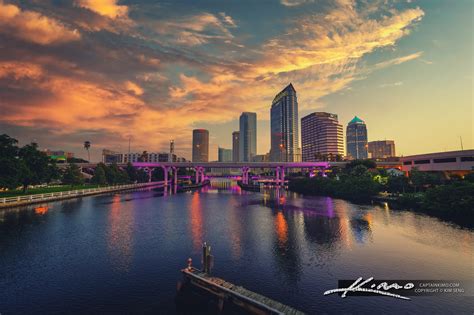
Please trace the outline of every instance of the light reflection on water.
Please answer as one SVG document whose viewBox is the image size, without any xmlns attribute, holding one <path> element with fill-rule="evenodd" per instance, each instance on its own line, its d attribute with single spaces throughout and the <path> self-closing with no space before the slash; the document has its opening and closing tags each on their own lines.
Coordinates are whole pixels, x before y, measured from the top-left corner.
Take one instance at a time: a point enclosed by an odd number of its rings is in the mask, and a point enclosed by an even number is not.
<svg viewBox="0 0 474 315">
<path fill-rule="evenodd" d="M 39 312 L 52 313 L 67 310 L 73 313 L 106 312 L 173 313 L 176 282 L 180 279 L 179 269 L 184 267 L 187 258 L 192 257 L 195 265 L 199 266 L 201 243 L 208 240 L 215 258 L 215 275 L 311 313 L 325 311 L 329 313 L 352 312 L 416 312 L 422 306 L 425 313 L 457 313 L 472 309 L 472 302 L 466 298 L 421 297 L 407 303 L 379 297 L 351 297 L 343 300 L 336 296 L 323 296 L 323 291 L 337 287 L 337 279 L 354 279 L 360 276 L 384 279 L 472 279 L 473 232 L 424 215 L 405 211 L 393 211 L 384 206 L 358 205 L 326 197 L 303 197 L 282 191 L 266 190 L 261 193 L 246 192 L 227 180 L 214 180 L 210 186 L 198 192 L 162 195 L 152 191 L 99 196 L 51 203 L 40 206 L 47 210 L 38 210 L 39 206 L 0 211 L 0 312 L 11 313 Z"/>
</svg>

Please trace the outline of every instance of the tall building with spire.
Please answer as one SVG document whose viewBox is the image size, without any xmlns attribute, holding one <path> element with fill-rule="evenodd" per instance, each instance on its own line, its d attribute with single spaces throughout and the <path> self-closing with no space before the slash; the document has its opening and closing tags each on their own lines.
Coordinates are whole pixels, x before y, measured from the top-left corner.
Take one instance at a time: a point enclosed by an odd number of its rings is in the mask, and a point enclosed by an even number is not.
<svg viewBox="0 0 474 315">
<path fill-rule="evenodd" d="M 360 117 L 355 116 L 348 124 L 346 131 L 346 135 L 347 155 L 350 159 L 368 159 L 368 138 L 366 125 L 364 121 L 359 118 Z"/>
<path fill-rule="evenodd" d="M 252 157 L 256 155 L 256 142 L 257 128 L 256 121 L 257 123 L 256 113 L 248 112 L 243 112 L 240 117 L 240 129 L 239 133 L 240 137 L 239 142 L 239 161 L 245 162 L 252 161 Z"/>
<path fill-rule="evenodd" d="M 301 160 L 299 152 L 298 112 L 298 105 L 296 91 L 291 83 L 276 95 L 272 103 L 270 113 L 271 142 L 270 157 L 270 161 L 277 161 L 292 162 Z"/>
<path fill-rule="evenodd" d="M 205 129 L 193 129 L 192 150 L 192 162 L 209 162 L 209 131 Z"/>
</svg>

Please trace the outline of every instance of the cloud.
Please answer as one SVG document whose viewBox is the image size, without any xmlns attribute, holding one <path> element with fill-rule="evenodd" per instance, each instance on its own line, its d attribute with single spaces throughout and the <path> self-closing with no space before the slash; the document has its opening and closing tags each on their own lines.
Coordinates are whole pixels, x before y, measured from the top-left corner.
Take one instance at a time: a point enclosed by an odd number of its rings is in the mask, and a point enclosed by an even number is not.
<svg viewBox="0 0 474 315">
<path fill-rule="evenodd" d="M 232 40 L 234 37 L 229 29 L 237 27 L 235 21 L 229 16 L 222 12 L 216 15 L 206 12 L 197 14 L 159 21 L 154 23 L 154 27 L 157 34 L 164 36 L 169 39 L 170 42 L 187 46 L 196 46 L 218 41 L 224 42 Z"/>
<path fill-rule="evenodd" d="M 402 63 L 414 60 L 422 56 L 423 52 L 422 51 L 415 53 L 411 54 L 385 61 L 375 64 L 375 68 L 379 69 L 395 65 L 398 65 Z"/>
<path fill-rule="evenodd" d="M 77 6 L 88 9 L 100 15 L 108 17 L 114 19 L 127 16 L 128 11 L 128 7 L 124 5 L 118 5 L 116 0 L 78 0 L 74 2 Z"/>
<path fill-rule="evenodd" d="M 312 3 L 315 1 L 313 0 L 280 0 L 280 3 L 285 6 L 289 7 L 298 6 L 303 4 Z"/>
<path fill-rule="evenodd" d="M 388 83 L 380 84 L 379 86 L 380 88 L 393 87 L 402 86 L 403 84 L 403 82 L 401 81 L 396 81 L 398 82 Z"/>
<path fill-rule="evenodd" d="M 396 45 L 424 15 L 421 9 L 386 9 L 367 7 L 340 0 L 324 7 L 316 12 L 304 12 L 283 23 L 285 30 L 258 41 L 251 34 L 242 34 L 242 20 L 236 20 L 224 12 L 214 13 L 199 11 L 180 13 L 162 7 L 151 19 L 146 15 L 155 8 L 134 6 L 133 22 L 118 31 L 117 26 L 123 19 L 133 19 L 127 16 L 128 8 L 113 2 L 79 1 L 75 4 L 100 14 L 95 14 L 72 6 L 59 9 L 45 4 L 39 16 L 63 28 L 61 34 L 72 32 L 64 25 L 76 25 L 81 31 L 82 37 L 72 38 L 59 48 L 52 45 L 32 51 L 30 46 L 22 41 L 11 42 L 0 50 L 0 96 L 2 100 L 0 122 L 30 130 L 37 128 L 48 131 L 44 141 L 62 136 L 76 140 L 86 133 L 89 140 L 100 141 L 110 135 L 110 142 L 102 141 L 100 145 L 116 148 L 133 133 L 135 147 L 155 151 L 168 146 L 169 139 L 173 138 L 179 146 L 179 153 L 189 156 L 191 129 L 202 124 L 218 124 L 235 120 L 242 111 L 256 111 L 260 119 L 268 119 L 271 101 L 274 95 L 291 81 L 297 89 L 300 110 L 320 107 L 322 97 L 345 89 L 362 75 L 368 75 L 367 69 L 360 65 L 365 55 Z M 28 21 L 16 22 L 17 16 L 31 11 L 3 6 L 7 10 L 0 10 L 1 22 L 23 30 Z M 379 63 L 369 70 L 373 71 L 419 58 L 422 51 Z M 99 5 L 113 5 L 109 12 Z M 48 43 L 62 42 L 58 38 Z M 8 36 L 0 30 L 0 36 Z"/>
<path fill-rule="evenodd" d="M 19 7 L 12 4 L 6 4 L 0 0 L 0 32 L 4 34 L 37 44 L 44 45 L 61 43 L 79 40 L 81 37 L 77 30 L 72 30 L 68 28 L 56 19 L 50 18 L 36 12 L 27 10 L 21 10 Z"/>
</svg>

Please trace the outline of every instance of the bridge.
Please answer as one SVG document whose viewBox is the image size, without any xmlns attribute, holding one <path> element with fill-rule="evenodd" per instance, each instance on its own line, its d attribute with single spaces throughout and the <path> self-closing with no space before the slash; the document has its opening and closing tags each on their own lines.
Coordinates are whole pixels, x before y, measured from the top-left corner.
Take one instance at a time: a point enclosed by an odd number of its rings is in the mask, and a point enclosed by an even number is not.
<svg viewBox="0 0 474 315">
<path fill-rule="evenodd" d="M 167 186 L 171 171 L 172 175 L 173 184 L 177 185 L 177 177 L 178 169 L 183 168 L 194 169 L 195 173 L 195 179 L 196 183 L 202 182 L 205 178 L 205 173 L 207 169 L 219 168 L 234 169 L 241 169 L 242 181 L 245 185 L 249 183 L 249 174 L 251 169 L 270 169 L 275 171 L 275 180 L 277 185 L 283 184 L 285 180 L 285 172 L 289 169 L 300 169 L 312 172 L 316 170 L 323 171 L 331 167 L 344 167 L 350 162 L 323 162 L 319 161 L 317 162 L 133 162 L 132 165 L 137 168 L 142 169 L 148 172 L 149 180 L 151 182 L 151 174 L 155 168 L 162 168 L 164 172 L 164 181 Z M 401 162 L 377 162 L 377 167 L 382 168 L 401 168 Z M 95 168 L 98 163 L 76 163 L 82 169 Z M 116 164 L 121 168 L 127 167 L 125 163 Z M 68 164 L 57 164 L 61 167 L 64 167 Z"/>
</svg>

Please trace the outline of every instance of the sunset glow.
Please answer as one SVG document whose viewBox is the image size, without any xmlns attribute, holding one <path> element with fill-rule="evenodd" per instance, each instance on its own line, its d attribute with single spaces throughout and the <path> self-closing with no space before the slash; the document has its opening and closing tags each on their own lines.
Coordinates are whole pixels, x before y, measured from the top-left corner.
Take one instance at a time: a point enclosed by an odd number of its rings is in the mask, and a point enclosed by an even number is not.
<svg viewBox="0 0 474 315">
<path fill-rule="evenodd" d="M 456 6 L 437 1 L 338 1 L 256 1 L 232 3 L 211 1 L 153 2 L 75 0 L 63 2 L 36 1 L 30 3 L 0 0 L 0 123 L 3 131 L 26 144 L 35 138 L 42 148 L 65 149 L 84 157 L 83 140 L 91 140 L 91 160 L 99 160 L 102 148 L 125 151 L 130 137 L 132 151 L 166 151 L 170 139 L 175 139 L 177 155 L 190 158 L 192 128 L 207 128 L 210 132 L 210 160 L 216 159 L 218 146 L 231 147 L 231 132 L 236 129 L 241 111 L 256 111 L 258 120 L 258 155 L 269 150 L 269 109 L 273 96 L 291 81 L 298 92 L 300 117 L 317 109 L 336 113 L 344 125 L 356 114 L 361 115 L 368 124 L 369 140 L 394 139 L 401 155 L 459 149 L 460 136 L 466 147 L 472 147 L 472 34 L 463 30 L 472 30 L 472 18 L 463 18 L 472 13 L 472 1 L 459 1 Z"/>
</svg>

